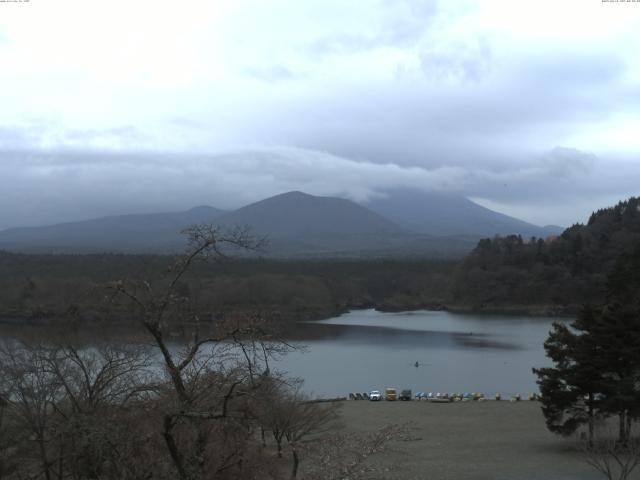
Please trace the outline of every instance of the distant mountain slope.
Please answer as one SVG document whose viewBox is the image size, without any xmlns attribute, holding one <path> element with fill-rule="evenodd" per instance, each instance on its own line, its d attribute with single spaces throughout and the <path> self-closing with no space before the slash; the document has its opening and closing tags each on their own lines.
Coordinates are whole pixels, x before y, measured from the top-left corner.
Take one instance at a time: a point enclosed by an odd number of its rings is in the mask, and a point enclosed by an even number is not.
<svg viewBox="0 0 640 480">
<path fill-rule="evenodd" d="M 551 234 L 558 234 L 562 232 L 562 227 L 551 226 L 540 227 L 494 211 L 479 205 L 462 196 L 442 193 L 430 193 L 414 190 L 397 190 L 388 192 L 386 196 L 373 199 L 363 205 L 395 222 L 401 226 L 414 231 L 430 235 L 443 236 L 460 235 L 474 237 L 491 237 L 498 235 L 520 234 L 525 237 L 545 237 Z"/>
<path fill-rule="evenodd" d="M 207 206 L 200 206 L 181 212 L 146 214 L 136 214 L 105 217 L 83 221 L 65 223 L 39 227 L 14 228 L 0 231 L 0 248 L 23 251 L 59 252 L 152 251 L 170 250 L 183 247 L 185 242 L 180 231 L 192 224 L 215 222 L 225 211 Z"/>
<path fill-rule="evenodd" d="M 117 216 L 41 227 L 15 228 L 0 232 L 0 249 L 36 252 L 139 252 L 158 253 L 183 250 L 186 240 L 179 232 L 193 223 L 214 223 L 228 228 L 249 226 L 255 235 L 268 237 L 270 243 L 264 254 L 272 256 L 402 256 L 423 255 L 443 257 L 460 256 L 470 251 L 480 237 L 518 233 L 527 238 L 532 236 L 545 237 L 550 233 L 542 228 L 492 211 L 459 196 L 396 191 L 367 205 L 376 211 L 342 198 L 314 196 L 300 192 L 288 192 L 253 203 L 232 212 L 226 212 L 210 207 L 199 207 L 183 212 Z"/>
<path fill-rule="evenodd" d="M 431 237 L 415 233 L 402 228 L 391 221 L 351 201 L 340 198 L 315 196 L 295 191 L 278 195 L 249 205 L 219 218 L 218 223 L 224 227 L 247 226 L 258 236 L 266 235 L 269 240 L 267 255 L 298 257 L 303 256 L 319 257 L 414 255 L 447 256 L 459 256 L 472 249 L 473 243 L 457 240 L 452 242 L 434 241 Z"/>
<path fill-rule="evenodd" d="M 178 233 L 186 226 L 196 223 L 212 223 L 229 228 L 249 226 L 256 236 L 268 236 L 269 246 L 260 254 L 282 257 L 304 257 L 419 256 L 444 257 L 461 256 L 472 249 L 476 242 L 465 239 L 436 238 L 408 230 L 354 202 L 339 198 L 314 196 L 299 192 L 288 192 L 249 205 L 229 213 L 207 207 L 200 207 L 184 212 L 99 218 L 99 219 L 40 227 L 10 229 L 0 232 L 0 249 L 28 252 L 84 253 L 89 252 L 140 252 L 159 253 L 183 250 L 186 240 Z M 244 255 L 243 251 L 233 251 L 233 254 Z"/>
<path fill-rule="evenodd" d="M 393 234 L 404 233 L 402 228 L 391 221 L 351 201 L 342 198 L 314 196 L 295 191 L 274 196 L 249 205 L 220 217 L 218 223 L 229 226 L 238 225 L 250 225 L 256 233 L 267 235 L 271 238 L 283 238 L 296 237 L 311 238 L 316 235 L 334 235 L 339 236 L 350 235 Z"/>
</svg>

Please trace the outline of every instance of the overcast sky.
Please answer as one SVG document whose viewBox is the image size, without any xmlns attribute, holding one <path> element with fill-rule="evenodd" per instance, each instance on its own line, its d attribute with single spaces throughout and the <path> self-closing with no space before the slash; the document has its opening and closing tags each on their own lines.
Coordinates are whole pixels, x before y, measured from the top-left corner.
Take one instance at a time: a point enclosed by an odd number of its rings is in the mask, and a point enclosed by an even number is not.
<svg viewBox="0 0 640 480">
<path fill-rule="evenodd" d="M 27 0 L 0 2 L 0 227 L 40 224 L 120 213 L 178 210 L 202 204 L 230 209 L 289 189 L 365 200 L 397 186 L 459 193 L 499 211 L 536 223 L 568 225 L 585 221 L 591 211 L 640 192 L 640 2 L 616 3 L 599 0 L 473 1 L 375 0 L 171 0 Z"/>
</svg>

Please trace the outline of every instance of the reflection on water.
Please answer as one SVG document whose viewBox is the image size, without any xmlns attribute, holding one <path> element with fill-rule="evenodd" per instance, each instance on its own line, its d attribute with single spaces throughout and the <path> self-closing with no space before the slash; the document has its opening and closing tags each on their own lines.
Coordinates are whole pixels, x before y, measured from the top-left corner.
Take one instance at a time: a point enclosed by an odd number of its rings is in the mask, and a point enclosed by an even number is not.
<svg viewBox="0 0 640 480">
<path fill-rule="evenodd" d="M 519 349 L 519 345 L 495 340 L 486 334 L 469 332 L 452 332 L 433 330 L 422 330 L 404 329 L 373 325 L 369 326 L 345 324 L 332 324 L 320 322 L 299 323 L 296 329 L 288 335 L 292 339 L 306 342 L 320 340 L 331 340 L 346 343 L 383 345 L 389 348 L 401 348 L 411 345 L 420 347 L 439 348 L 450 348 L 452 344 L 469 347 L 503 349 Z"/>
<path fill-rule="evenodd" d="M 323 321 L 298 324 L 295 330 L 291 332 L 291 338 L 306 346 L 305 352 L 297 352 L 290 354 L 278 363 L 278 368 L 305 380 L 306 390 L 321 396 L 343 396 L 352 391 L 365 391 L 392 386 L 399 388 L 410 388 L 414 391 L 452 392 L 456 391 L 512 394 L 517 393 L 526 394 L 537 390 L 531 368 L 550 364 L 544 354 L 543 343 L 555 318 L 454 314 L 447 312 L 420 311 L 416 312 L 384 313 L 371 310 L 360 310 Z"/>
</svg>

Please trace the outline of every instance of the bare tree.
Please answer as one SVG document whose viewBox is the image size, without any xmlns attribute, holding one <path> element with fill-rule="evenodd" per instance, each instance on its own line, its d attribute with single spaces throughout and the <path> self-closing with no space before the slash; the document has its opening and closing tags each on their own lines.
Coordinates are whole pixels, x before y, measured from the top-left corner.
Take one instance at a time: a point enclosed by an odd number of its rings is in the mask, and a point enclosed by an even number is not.
<svg viewBox="0 0 640 480">
<path fill-rule="evenodd" d="M 8 392 L 3 391 L 3 386 L 0 379 L 0 480 L 5 477 L 10 467 L 10 459 L 11 451 L 13 447 L 11 439 L 13 433 L 9 427 L 8 416 L 6 413 L 9 405 L 9 401 L 6 396 Z"/>
<path fill-rule="evenodd" d="M 625 442 L 621 442 L 613 437 L 596 439 L 592 442 L 582 441 L 580 445 L 580 452 L 583 459 L 586 463 L 602 474 L 609 480 L 627 480 L 640 463 L 640 441 L 637 439 L 630 439 Z"/>
<path fill-rule="evenodd" d="M 18 429 L 22 434 L 20 441 L 30 445 L 32 461 L 25 462 L 24 468 L 27 476 L 40 475 L 47 480 L 54 478 L 53 466 L 54 460 L 51 445 L 54 441 L 51 425 L 53 421 L 53 407 L 60 398 L 61 388 L 59 380 L 48 371 L 45 358 L 37 348 L 23 348 L 14 342 L 3 344 L 0 350 L 0 363 L 3 395 L 12 413 Z"/>
<path fill-rule="evenodd" d="M 121 464 L 134 461 L 130 451 L 121 449 L 124 438 L 132 436 L 122 418 L 132 404 L 147 398 L 154 387 L 149 384 L 149 356 L 139 347 L 96 346 L 80 350 L 71 345 L 7 342 L 0 349 L 0 390 L 3 401 L 3 423 L 8 422 L 11 435 L 10 458 L 5 462 L 18 477 L 64 478 L 70 475 L 74 478 L 95 478 L 121 470 Z"/>
<path fill-rule="evenodd" d="M 130 461 L 131 451 L 121 449 L 127 426 L 123 421 L 131 407 L 136 408 L 140 402 L 151 398 L 156 394 L 158 379 L 154 377 L 151 358 L 148 350 L 139 345 L 119 345 L 109 344 L 95 345 L 81 350 L 70 344 L 50 347 L 45 357 L 46 369 L 58 379 L 64 394 L 63 398 L 55 406 L 59 422 L 57 433 L 59 440 L 59 462 L 64 462 L 67 469 L 80 477 L 97 478 L 107 472 L 117 471 Z"/>
<path fill-rule="evenodd" d="M 269 366 L 255 360 L 279 351 L 265 333 L 266 323 L 262 317 L 249 314 L 230 315 L 214 324 L 206 336 L 200 336 L 201 314 L 188 296 L 178 288 L 181 280 L 201 257 L 223 257 L 227 248 L 244 249 L 258 249 L 264 244 L 263 240 L 253 238 L 245 228 L 227 232 L 207 224 L 188 229 L 189 249 L 172 267 L 162 288 L 156 292 L 149 282 L 117 282 L 111 285 L 119 298 L 128 300 L 139 322 L 152 337 L 161 355 L 170 386 L 162 392 L 164 411 L 162 422 L 162 435 L 176 473 L 181 480 L 194 480 L 210 475 L 242 470 L 246 446 L 250 442 L 251 428 L 246 402 L 260 386 L 260 381 Z M 172 348 L 167 339 L 166 328 L 170 323 L 188 323 L 193 325 L 193 334 L 183 349 Z"/>
<path fill-rule="evenodd" d="M 254 410 L 256 417 L 258 418 L 262 428 L 261 433 L 264 434 L 264 430 L 269 431 L 276 443 L 277 455 L 280 459 L 282 456 L 282 447 L 286 431 L 291 420 L 290 415 L 291 413 L 283 401 L 283 388 L 276 379 L 272 379 L 269 383 L 265 382 L 261 395 L 255 405 Z M 264 436 L 262 438 L 263 444 L 265 444 Z"/>
<path fill-rule="evenodd" d="M 279 410 L 286 413 L 286 422 L 281 426 L 292 455 L 292 462 L 291 479 L 297 478 L 301 455 L 304 450 L 303 443 L 307 440 L 316 441 L 321 440 L 321 434 L 338 429 L 336 409 L 340 406 L 336 403 L 320 403 L 312 401 L 301 391 L 301 383 L 298 383 L 280 400 Z"/>
<path fill-rule="evenodd" d="M 302 470 L 306 478 L 355 478 L 366 469 L 362 463 L 398 433 L 390 428 L 367 437 L 337 433 L 335 406 L 311 402 L 302 392 L 299 382 L 286 380 L 270 369 L 270 361 L 292 349 L 274 327 L 275 316 L 244 311 L 212 316 L 197 303 L 197 298 L 186 283 L 186 277 L 204 257 L 221 258 L 229 248 L 258 248 L 263 242 L 253 239 L 245 229 L 228 233 L 207 225 L 189 229 L 189 251 L 175 262 L 163 278 L 152 281 L 121 280 L 110 284 L 114 308 L 134 319 L 152 339 L 153 350 L 139 344 L 118 346 L 110 342 L 79 344 L 66 337 L 33 343 L 7 342 L 0 350 L 0 476 L 16 479 L 74 480 L 95 479 L 138 480 L 142 479 L 179 480 L 223 479 L 296 478 Z M 291 468 L 261 446 L 258 430 L 272 432 L 280 453 L 285 445 L 291 453 Z M 172 341 L 172 326 L 192 327 L 188 341 Z"/>
</svg>

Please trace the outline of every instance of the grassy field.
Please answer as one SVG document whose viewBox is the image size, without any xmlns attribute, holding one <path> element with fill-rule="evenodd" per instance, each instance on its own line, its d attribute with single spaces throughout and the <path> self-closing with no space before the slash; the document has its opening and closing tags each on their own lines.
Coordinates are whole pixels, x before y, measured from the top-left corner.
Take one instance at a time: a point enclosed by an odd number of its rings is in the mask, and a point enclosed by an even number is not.
<svg viewBox="0 0 640 480">
<path fill-rule="evenodd" d="M 340 411 L 346 429 L 356 432 L 370 432 L 389 424 L 406 424 L 411 432 L 408 439 L 390 442 L 385 450 L 369 459 L 387 472 L 373 478 L 451 480 L 594 480 L 604 478 L 584 462 L 576 448 L 577 440 L 561 438 L 548 432 L 538 402 L 517 402 L 495 401 L 436 404 L 424 402 L 383 402 L 349 401 L 344 403 Z"/>
</svg>

